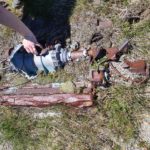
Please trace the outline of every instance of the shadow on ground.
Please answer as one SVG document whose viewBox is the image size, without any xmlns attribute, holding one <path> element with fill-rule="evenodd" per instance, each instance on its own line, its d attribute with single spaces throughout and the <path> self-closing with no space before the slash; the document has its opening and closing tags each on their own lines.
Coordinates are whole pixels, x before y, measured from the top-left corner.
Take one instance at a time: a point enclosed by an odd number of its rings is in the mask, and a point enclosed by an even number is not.
<svg viewBox="0 0 150 150">
<path fill-rule="evenodd" d="M 77 0 L 33 0 L 35 1 L 27 0 L 23 0 L 24 9 L 23 10 L 23 17 L 22 19 L 25 24 L 29 27 L 36 36 L 39 42 L 43 45 L 45 45 L 45 43 L 52 44 L 53 44 L 54 41 L 58 40 L 64 45 L 67 38 L 70 37 L 70 25 L 69 20 L 75 5 L 76 1 Z"/>
</svg>

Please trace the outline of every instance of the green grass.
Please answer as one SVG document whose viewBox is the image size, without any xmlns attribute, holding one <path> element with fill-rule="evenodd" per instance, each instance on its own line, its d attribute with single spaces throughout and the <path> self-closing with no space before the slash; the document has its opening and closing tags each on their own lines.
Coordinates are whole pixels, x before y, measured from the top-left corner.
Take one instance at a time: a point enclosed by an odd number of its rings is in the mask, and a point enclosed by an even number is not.
<svg viewBox="0 0 150 150">
<path fill-rule="evenodd" d="M 77 0 L 76 2 L 76 6 L 74 12 L 76 11 L 80 11 L 84 9 L 84 10 L 88 8 L 89 5 L 90 7 L 90 2 L 86 0 Z"/>
<path fill-rule="evenodd" d="M 150 33 L 150 21 L 149 20 L 147 21 L 143 21 L 142 23 L 136 24 L 130 24 L 127 22 L 122 23 L 121 29 L 122 29 L 124 35 L 123 36 L 130 38 L 137 36 L 139 36 L 146 35 L 149 31 Z"/>
<path fill-rule="evenodd" d="M 3 141 L 10 141 L 12 144 L 15 150 L 30 149 L 39 149 L 43 147 L 43 146 L 48 149 L 48 148 L 55 149 L 64 149 L 68 147 L 69 148 L 76 149 L 80 148 L 81 149 L 88 149 L 93 147 L 93 149 L 95 145 L 99 146 L 102 144 L 101 140 L 97 140 L 98 136 L 98 132 L 94 126 L 95 126 L 95 122 L 92 121 L 92 116 L 87 116 L 89 115 L 81 113 L 74 114 L 72 109 L 67 109 L 63 112 L 63 116 L 59 119 L 55 118 L 37 119 L 39 120 L 34 119 L 27 115 L 21 113 L 21 114 L 16 111 L 11 109 L 3 108 L 3 114 L 1 111 L 0 124 L 0 131 L 3 135 L 4 137 Z M 97 122 L 96 126 L 102 124 Z M 62 109 L 60 106 L 59 111 Z M 96 133 L 96 137 L 94 136 Z"/>
<path fill-rule="evenodd" d="M 14 33 L 14 30 L 13 30 L 9 28 L 4 26 L 0 26 L 1 31 L 0 34 L 0 38 L 3 39 L 10 39 L 8 40 L 12 39 L 9 37 L 12 37 Z"/>
<path fill-rule="evenodd" d="M 5 142 L 9 141 L 13 146 L 15 150 L 39 150 L 45 148 L 45 149 L 60 150 L 64 149 L 73 150 L 90 150 L 102 149 L 107 146 L 114 150 L 120 150 L 121 146 L 116 143 L 113 138 L 117 139 L 122 138 L 126 142 L 138 137 L 139 124 L 138 120 L 138 116 L 142 111 L 146 111 L 150 108 L 147 107 L 149 100 L 141 96 L 140 93 L 143 93 L 143 87 L 128 87 L 115 85 L 105 90 L 97 89 L 97 96 L 94 100 L 95 105 L 93 107 L 85 109 L 79 109 L 63 106 L 55 106 L 47 108 L 37 109 L 30 108 L 26 110 L 25 108 L 12 108 L 0 107 L 0 133 L 2 133 L 1 142 Z M 121 30 L 117 38 L 121 40 L 127 37 L 144 37 L 149 31 L 149 21 L 142 21 L 141 23 L 133 24 L 132 25 L 124 21 L 118 19 L 118 16 L 113 13 L 111 17 L 114 17 L 114 26 Z M 61 70 L 53 74 L 45 75 L 41 73 L 36 80 L 32 81 L 40 84 L 47 84 L 53 82 L 64 82 L 69 80 L 73 81 L 77 79 L 77 77 L 84 74 L 85 67 L 81 67 L 80 62 L 75 67 L 71 65 L 73 72 Z M 78 16 L 82 11 L 93 10 L 98 14 L 104 16 L 110 15 L 112 10 L 110 4 L 114 2 L 110 1 L 104 2 L 105 6 L 97 6 L 95 9 L 88 0 L 77 0 L 73 13 Z M 49 117 L 41 119 L 33 118 L 33 113 L 37 111 L 40 112 L 54 111 L 62 113 L 59 117 Z M 38 10 L 32 9 L 37 5 L 41 5 L 44 1 L 34 4 L 30 0 L 31 4 L 29 9 L 30 15 L 41 16 L 46 14 L 42 14 L 44 7 Z M 14 84 L 19 84 L 25 81 L 23 79 L 18 77 L 11 82 Z M 118 4 L 123 6 L 123 7 L 127 5 L 127 0 L 120 0 Z M 102 62 L 100 61 L 93 64 L 92 68 L 96 69 Z M 148 144 L 142 141 L 139 145 L 142 147 L 147 148 Z M 48 0 L 47 7 L 51 7 L 52 0 Z M 6 31 L 4 35 L 11 36 L 10 31 Z M 142 45 L 147 50 L 148 45 Z M 26 4 L 30 2 L 27 0 Z M 140 43 L 143 43 L 142 39 Z"/>
<path fill-rule="evenodd" d="M 115 134 L 116 132 L 118 136 L 122 135 L 125 139 L 129 139 L 133 137 L 134 137 L 136 131 L 134 130 L 136 130 L 136 126 L 134 122 L 132 121 L 133 119 L 132 120 L 132 115 L 128 113 L 129 107 L 128 105 L 123 102 L 121 102 L 118 100 L 114 100 L 116 99 L 112 100 L 106 104 L 105 103 L 106 114 L 108 115 L 109 121 L 108 120 L 109 127 Z"/>
<path fill-rule="evenodd" d="M 144 141 L 140 141 L 139 144 L 139 145 L 141 148 L 145 148 L 146 150 L 150 150 L 150 144 L 148 142 Z"/>
<path fill-rule="evenodd" d="M 103 0 L 106 2 L 113 3 L 121 5 L 127 5 L 129 2 L 129 0 L 115 0 L 117 1 L 111 0 Z"/>
<path fill-rule="evenodd" d="M 133 138 L 136 138 L 138 134 L 138 118 L 136 117 L 140 109 L 142 112 L 142 109 L 146 107 L 146 105 L 148 102 L 148 100 L 143 98 L 139 96 L 139 93 L 142 93 L 142 88 L 128 87 L 128 88 L 124 86 L 114 86 L 116 87 L 111 87 L 109 90 L 106 98 L 100 106 L 102 106 L 99 108 L 103 110 L 103 111 L 104 116 L 106 117 L 108 122 L 105 124 L 109 125 L 107 127 L 111 129 L 113 133 L 117 135 L 119 138 L 120 136 L 126 141 L 127 141 Z"/>
<path fill-rule="evenodd" d="M 49 139 L 49 145 L 50 143 L 52 147 L 51 135 L 52 136 L 51 130 L 54 128 L 51 126 L 56 124 L 54 123 L 55 124 L 50 123 L 55 119 L 53 118 L 49 118 L 41 120 L 40 119 L 38 120 L 33 118 L 32 119 L 30 115 L 19 112 L 18 109 L 9 108 L 3 107 L 5 108 L 1 108 L 0 113 L 1 113 L 0 122 L 0 132 L 2 133 L 3 137 L 1 140 L 1 142 L 5 142 L 10 141 L 13 146 L 14 150 L 24 150 L 28 149 L 31 150 L 40 148 L 40 145 L 44 146 L 46 144 L 47 146 L 47 142 Z"/>
<path fill-rule="evenodd" d="M 62 69 L 63 70 L 56 71 L 58 72 L 51 73 L 47 75 L 43 74 L 39 75 L 38 78 L 37 78 L 33 81 L 40 84 L 45 84 L 57 82 L 59 83 L 60 82 L 64 82 L 68 80 L 73 80 L 74 78 L 73 74 L 66 72 Z"/>
<path fill-rule="evenodd" d="M 76 21 L 76 16 L 79 16 L 83 14 L 81 13 L 88 10 L 88 11 L 93 9 L 93 8 L 90 1 L 86 0 L 76 0 L 75 3 L 75 5 L 72 11 L 72 16 L 71 14 L 70 21 L 72 22 Z"/>
<path fill-rule="evenodd" d="M 119 145 L 115 144 L 113 150 L 121 150 L 121 147 Z"/>
<path fill-rule="evenodd" d="M 5 109 L 2 115 L 8 115 L 2 118 L 2 116 L 1 115 L 0 122 L 0 132 L 3 134 L 4 138 L 2 141 L 4 140 L 7 141 L 11 141 L 12 145 L 13 145 L 14 149 L 18 150 L 22 149 L 26 149 L 26 143 L 29 143 L 27 144 L 32 145 L 32 139 L 30 135 L 30 133 L 33 127 L 34 127 L 31 120 L 22 114 L 18 114 L 13 112 L 10 111 L 12 110 L 6 109 Z M 6 113 L 8 114 L 5 114 Z"/>
<path fill-rule="evenodd" d="M 8 108 L 4 107 L 0 109 L 0 131 L 3 135 L 3 141 L 10 141 L 12 144 L 15 150 L 26 149 L 41 149 L 44 145 L 45 149 L 49 148 L 58 150 L 65 149 L 70 149 L 74 150 L 79 149 L 84 150 L 102 148 L 106 146 L 111 147 L 114 142 L 112 149 L 119 150 L 120 146 L 113 141 L 114 137 L 116 138 L 121 138 L 125 141 L 129 141 L 129 140 L 138 136 L 138 114 L 142 112 L 148 102 L 146 99 L 141 98 L 138 94 L 143 90 L 133 87 L 128 88 L 123 86 L 116 86 L 106 91 L 97 90 L 99 94 L 98 98 L 95 102 L 96 105 L 91 108 L 85 109 L 76 109 L 71 107 L 59 106 L 54 106 L 49 108 L 43 109 L 38 110 L 38 112 L 45 112 L 52 111 L 61 113 L 60 117 L 49 117 L 41 119 L 31 117 L 35 111 L 32 107 L 28 113 L 28 109 L 23 111 L 23 108 L 18 109 Z M 113 138 L 110 136 L 109 138 L 109 132 L 113 133 Z"/>
</svg>

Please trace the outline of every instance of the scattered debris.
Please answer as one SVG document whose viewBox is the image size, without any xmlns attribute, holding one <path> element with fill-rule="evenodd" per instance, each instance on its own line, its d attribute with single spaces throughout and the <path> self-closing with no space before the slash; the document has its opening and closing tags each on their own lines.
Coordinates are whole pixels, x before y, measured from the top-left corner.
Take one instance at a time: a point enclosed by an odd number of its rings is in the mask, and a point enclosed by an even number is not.
<svg viewBox="0 0 150 150">
<path fill-rule="evenodd" d="M 73 106 L 81 107 L 85 107 L 93 105 L 94 88 L 98 86 L 107 87 L 116 82 L 116 77 L 119 83 L 121 83 L 121 80 L 128 83 L 133 84 L 141 84 L 147 81 L 149 77 L 149 64 L 144 60 L 139 60 L 131 61 L 127 59 L 122 60 L 121 55 L 127 52 L 129 40 L 126 40 L 120 47 L 116 48 L 117 47 L 107 48 L 108 49 L 94 47 L 84 48 L 80 48 L 77 41 L 72 47 L 75 49 L 70 51 L 66 48 L 62 48 L 61 44 L 55 44 L 54 46 L 48 47 L 44 51 L 40 50 L 38 55 L 29 54 L 23 49 L 22 45 L 19 45 L 15 48 L 9 52 L 9 56 L 11 67 L 12 65 L 13 70 L 18 71 L 26 75 L 30 79 L 37 76 L 37 71 L 41 70 L 47 73 L 57 71 L 57 69 L 62 68 L 70 61 L 76 60 L 85 57 L 89 57 L 92 63 L 106 57 L 102 64 L 107 63 L 107 65 L 104 65 L 103 68 L 97 68 L 97 70 L 90 70 L 89 81 L 90 85 L 80 84 L 78 85 L 83 88 L 82 91 L 76 89 L 79 88 L 77 83 L 72 82 L 72 81 L 64 83 L 59 84 L 55 87 L 50 87 L 42 86 L 44 87 L 37 86 L 39 87 L 34 88 L 34 86 L 30 87 L 26 87 L 19 89 L 14 88 L 10 88 L 6 90 L 1 90 L 0 95 L 2 99 L 0 105 L 21 106 L 27 106 L 42 107 L 62 103 Z M 98 40 L 100 35 L 96 35 L 91 38 L 98 36 Z"/>
<path fill-rule="evenodd" d="M 117 82 L 121 83 L 121 79 L 122 79 L 128 83 L 133 84 L 137 84 L 135 85 L 139 84 L 138 85 L 146 82 L 149 78 L 149 65 L 143 60 L 137 60 L 133 62 L 132 62 L 125 60 L 126 61 L 118 62 L 111 62 L 110 65 L 111 76 L 112 76 L 111 80 Z M 115 79 L 116 77 L 117 79 L 117 80 Z"/>
</svg>

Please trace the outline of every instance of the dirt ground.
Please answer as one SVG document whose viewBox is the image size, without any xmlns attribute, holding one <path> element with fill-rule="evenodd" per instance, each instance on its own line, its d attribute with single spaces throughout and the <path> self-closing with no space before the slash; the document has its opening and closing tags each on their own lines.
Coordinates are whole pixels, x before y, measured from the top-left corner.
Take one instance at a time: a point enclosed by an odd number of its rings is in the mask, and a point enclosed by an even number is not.
<svg viewBox="0 0 150 150">
<path fill-rule="evenodd" d="M 80 109 L 63 106 L 54 106 L 47 108 L 40 108 L 0 107 L 0 141 L 1 143 L 0 150 L 57 150 L 145 150 L 150 150 L 150 111 L 150 95 L 149 97 L 150 81 L 145 84 L 140 86 L 128 86 L 118 84 L 107 89 L 96 88 L 97 98 L 94 99 L 94 106 L 84 109 Z M 126 55 L 126 57 L 144 59 L 150 63 L 150 54 L 149 50 L 150 44 L 150 2 L 147 0 L 96 0 L 49 0 L 23 1 L 23 8 L 15 9 L 11 6 L 12 1 L 8 0 L 8 7 L 12 12 L 21 17 L 24 22 L 35 34 L 41 44 L 50 43 L 52 44 L 55 38 L 60 41 L 64 47 L 70 42 L 79 41 L 81 46 L 86 46 L 90 45 L 107 48 L 120 45 L 124 39 L 129 39 L 132 47 L 131 52 Z M 47 76 L 41 75 L 32 83 L 46 84 L 54 82 L 64 82 L 70 80 L 77 81 L 81 81 L 86 79 L 89 73 L 89 69 L 97 65 L 90 66 L 86 60 L 68 64 L 62 71 Z M 0 60 L 6 59 L 7 51 L 10 47 L 17 45 L 21 41 L 22 37 L 10 29 L 0 26 Z M 26 83 L 27 79 L 17 74 L 12 73 L 0 70 L 0 85 L 8 84 L 10 86 Z M 95 42 L 91 41 L 92 37 L 98 34 L 100 38 Z M 8 65 L 0 63 L 0 69 Z"/>
</svg>

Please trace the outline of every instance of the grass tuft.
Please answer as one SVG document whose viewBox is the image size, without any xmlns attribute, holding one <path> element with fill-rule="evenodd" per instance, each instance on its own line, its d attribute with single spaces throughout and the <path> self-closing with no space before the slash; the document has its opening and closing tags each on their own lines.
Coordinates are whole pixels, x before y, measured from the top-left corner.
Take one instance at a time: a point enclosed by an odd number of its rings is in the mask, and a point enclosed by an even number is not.
<svg viewBox="0 0 150 150">
<path fill-rule="evenodd" d="M 102 106 L 103 112 L 107 119 L 108 123 L 108 129 L 109 127 L 112 131 L 114 133 L 119 137 L 123 137 L 124 140 L 127 141 L 133 138 L 136 138 L 138 134 L 138 118 L 136 117 L 140 110 L 146 106 L 147 102 L 148 101 L 139 96 L 139 93 L 142 93 L 141 89 L 133 87 L 116 86 L 111 88 L 110 89 L 108 96 L 107 94 L 107 99 L 104 101 Z"/>
</svg>

